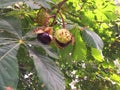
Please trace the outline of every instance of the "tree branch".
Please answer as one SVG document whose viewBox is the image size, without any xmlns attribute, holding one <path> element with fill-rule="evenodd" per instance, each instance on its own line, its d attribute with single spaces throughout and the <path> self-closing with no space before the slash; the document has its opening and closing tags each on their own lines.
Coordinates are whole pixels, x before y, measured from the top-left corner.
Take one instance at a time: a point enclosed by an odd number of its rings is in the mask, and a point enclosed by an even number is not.
<svg viewBox="0 0 120 90">
<path fill-rule="evenodd" d="M 67 0 L 64 0 L 62 1 L 59 3 L 58 2 L 58 6 L 57 4 L 58 8 L 55 15 L 54 19 L 51 25 L 49 26 L 53 26 L 56 22 L 55 23 L 57 15 L 59 12 L 62 6 Z"/>
</svg>

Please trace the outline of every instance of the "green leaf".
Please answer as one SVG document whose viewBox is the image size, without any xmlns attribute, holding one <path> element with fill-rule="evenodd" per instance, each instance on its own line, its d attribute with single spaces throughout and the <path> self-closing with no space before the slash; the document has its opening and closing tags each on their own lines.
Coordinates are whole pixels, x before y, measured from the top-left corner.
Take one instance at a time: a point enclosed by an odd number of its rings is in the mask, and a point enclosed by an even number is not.
<svg viewBox="0 0 120 90">
<path fill-rule="evenodd" d="M 41 6 L 37 3 L 33 2 L 33 0 L 26 0 L 25 2 L 30 8 L 35 9 L 39 9 Z"/>
<path fill-rule="evenodd" d="M 48 88 L 48 90 L 65 90 L 65 86 L 64 79 L 62 74 L 58 68 L 53 61 L 49 58 L 48 57 L 39 55 L 33 51 L 34 50 L 29 49 L 29 53 L 32 58 L 33 58 L 34 62 L 38 75 L 39 78 L 41 78 L 39 79 L 43 81 L 43 84 L 46 85 L 44 86 Z"/>
<path fill-rule="evenodd" d="M 42 47 L 50 57 L 57 59 L 58 59 L 58 57 L 57 53 L 52 51 L 50 47 L 51 46 L 45 45 L 44 46 L 41 42 L 35 41 L 26 41 L 29 45 L 38 46 Z M 30 37 L 32 37 L 31 35 Z M 29 36 L 29 35 L 28 34 L 28 36 Z"/>
<path fill-rule="evenodd" d="M 14 89 L 18 88 L 17 87 L 18 79 L 19 81 L 18 74 L 18 67 L 17 56 L 16 58 L 17 51 L 19 47 L 18 38 L 20 38 L 22 34 L 21 35 L 20 28 L 20 24 L 18 20 L 16 18 L 12 17 L 1 17 L 0 20 L 0 90 L 5 90 L 10 87 Z"/>
<path fill-rule="evenodd" d="M 101 38 L 94 32 L 87 29 L 85 29 L 80 33 L 82 33 L 82 37 L 85 42 L 91 47 L 96 48 L 100 50 L 102 50 L 103 46 L 103 42 Z"/>
<path fill-rule="evenodd" d="M 81 36 L 80 35 L 80 31 L 78 29 L 74 29 L 74 36 L 75 42 L 73 48 L 73 56 L 75 60 L 82 60 L 86 58 L 86 52 L 87 52 L 85 44 L 83 41 Z"/>
<path fill-rule="evenodd" d="M 0 17 L 0 30 L 1 32 L 9 35 L 10 34 L 14 35 L 14 39 L 16 37 L 17 38 L 21 38 L 22 37 L 22 33 L 20 29 L 21 29 L 20 24 L 20 22 L 17 18 L 13 17 L 9 17 L 11 16 L 7 17 Z M 6 36 L 5 35 L 5 37 L 6 37 Z"/>
<path fill-rule="evenodd" d="M 40 5 L 45 8 L 46 8 L 50 9 L 50 5 L 47 3 L 54 3 L 50 0 L 28 0 L 24 2 L 31 7 L 32 9 L 36 9 L 40 8 Z M 18 0 L 20 1 L 12 0 L 0 0 L 0 7 L 3 7 L 8 6 L 14 4 L 18 2 L 23 2 L 25 1 L 23 0 Z M 37 3 L 34 3 L 35 2 Z"/>
<path fill-rule="evenodd" d="M 57 53 L 53 51 L 49 45 L 45 45 L 38 41 L 36 39 L 37 36 L 36 35 L 33 31 L 34 30 L 29 30 L 31 31 L 27 32 L 23 38 L 27 43 L 27 44 L 35 46 L 39 46 L 43 48 L 48 55 L 53 58 L 58 59 L 58 57 Z M 34 38 L 36 40 L 31 41 L 27 40 L 29 38 Z"/>
<path fill-rule="evenodd" d="M 104 61 L 103 60 L 103 56 L 102 51 L 95 48 L 91 48 L 91 52 L 93 57 L 100 62 Z"/>
<path fill-rule="evenodd" d="M 50 0 L 38 0 L 38 4 L 39 3 L 45 8 L 46 8 L 50 9 L 51 8 L 49 4 L 47 3 L 54 3 Z"/>
<path fill-rule="evenodd" d="M 0 48 L 0 90 L 4 90 L 5 88 L 10 86 L 11 87 L 15 89 L 17 87 L 18 79 L 18 65 L 16 56 L 19 45 L 20 44 L 13 43 L 13 44 L 2 46 Z"/>
<path fill-rule="evenodd" d="M 117 19 L 117 15 L 113 13 L 115 12 L 112 11 L 105 11 L 104 14 L 104 16 L 105 14 L 108 19 L 113 21 Z"/>
<path fill-rule="evenodd" d="M 35 0 L 37 7 L 41 6 L 40 5 L 45 8 L 47 9 L 51 9 L 50 5 L 49 4 L 49 3 L 53 3 L 52 0 Z M 34 1 L 33 0 L 29 0 L 25 2 L 29 3 L 30 7 L 32 7 L 34 10 L 35 8 L 36 7 Z M 31 6 L 30 4 L 31 2 Z M 33 7 L 34 5 L 35 7 Z"/>
<path fill-rule="evenodd" d="M 11 44 L 16 42 L 18 41 L 14 41 L 14 38 L 12 41 L 12 38 L 7 39 L 9 38 L 0 38 L 0 47 L 2 45 L 6 45 Z"/>
<path fill-rule="evenodd" d="M 0 7 L 4 7 L 10 5 L 11 5 L 16 2 L 18 1 L 14 0 L 0 0 Z"/>
<path fill-rule="evenodd" d="M 111 79 L 119 83 L 120 85 L 120 76 L 116 74 L 112 74 L 110 77 Z"/>
</svg>

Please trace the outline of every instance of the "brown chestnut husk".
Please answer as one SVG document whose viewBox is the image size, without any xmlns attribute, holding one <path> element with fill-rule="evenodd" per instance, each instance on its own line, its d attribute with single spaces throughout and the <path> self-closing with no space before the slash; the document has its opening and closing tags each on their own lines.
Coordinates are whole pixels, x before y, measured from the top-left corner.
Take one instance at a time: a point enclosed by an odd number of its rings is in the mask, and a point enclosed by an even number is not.
<svg viewBox="0 0 120 90">
<path fill-rule="evenodd" d="M 70 41 L 66 43 L 62 43 L 55 39 L 55 40 L 59 47 L 65 47 L 67 46 L 72 42 Z"/>
</svg>

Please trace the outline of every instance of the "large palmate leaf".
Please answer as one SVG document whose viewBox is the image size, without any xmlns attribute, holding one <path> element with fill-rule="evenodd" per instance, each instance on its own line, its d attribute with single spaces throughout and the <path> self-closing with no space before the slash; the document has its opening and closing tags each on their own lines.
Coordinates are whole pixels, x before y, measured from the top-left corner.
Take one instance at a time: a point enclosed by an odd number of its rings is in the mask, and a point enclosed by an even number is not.
<svg viewBox="0 0 120 90">
<path fill-rule="evenodd" d="M 8 87 L 8 89 L 11 88 L 16 89 L 19 77 L 18 79 L 18 64 L 16 56 L 18 48 L 19 48 L 19 42 L 18 44 L 19 39 L 17 38 L 20 38 L 22 35 L 20 31 L 20 24 L 18 20 L 16 18 L 12 17 L 0 17 L 0 90 L 6 90 Z"/>
<path fill-rule="evenodd" d="M 50 10 L 50 5 L 47 3 L 52 3 L 52 0 L 39 0 L 39 3 L 45 8 L 49 8 Z"/>
<path fill-rule="evenodd" d="M 50 0 L 34 0 L 38 3 L 34 3 L 34 1 L 32 0 L 27 0 L 26 3 L 28 5 L 33 9 L 39 9 L 40 7 L 41 6 L 45 8 L 46 8 L 50 9 L 50 5 L 47 3 L 54 3 Z"/>
<path fill-rule="evenodd" d="M 64 83 L 65 85 L 64 80 L 63 76 L 58 68 L 53 61 L 49 58 L 45 56 L 42 56 L 36 53 L 34 52 L 36 51 L 34 51 L 30 49 L 29 48 L 29 53 L 32 58 L 33 58 L 34 62 L 38 75 L 39 78 L 41 78 L 39 79 L 43 81 L 43 83 L 48 90 L 65 90 L 65 89 Z"/>
<path fill-rule="evenodd" d="M 50 50 L 52 49 L 47 45 L 44 45 L 41 43 L 37 41 L 33 41 L 35 42 L 29 42 L 30 44 L 42 47 L 50 57 L 52 57 L 56 59 L 58 59 L 58 55 L 54 52 Z"/>
<path fill-rule="evenodd" d="M 102 53 L 103 43 L 102 39 L 94 32 L 87 29 L 84 29 L 82 32 L 82 37 L 83 39 L 88 45 L 89 46 L 91 47 L 91 53 L 92 55 L 97 61 L 102 62 L 104 58 Z"/>
<path fill-rule="evenodd" d="M 0 90 L 5 90 L 6 87 L 11 87 L 15 89 L 17 87 L 18 79 L 18 65 L 16 56 L 19 44 L 11 43 L 13 44 L 1 46 L 0 49 Z"/>
<path fill-rule="evenodd" d="M 91 47 L 96 48 L 100 50 L 102 50 L 103 46 L 103 42 L 101 38 L 94 32 L 87 29 L 84 29 L 82 32 L 82 37 L 85 42 Z"/>
<path fill-rule="evenodd" d="M 0 7 L 2 7 L 10 5 L 16 2 L 16 0 L 0 0 Z"/>
<path fill-rule="evenodd" d="M 4 35 L 5 33 L 4 37 L 7 37 L 9 35 L 14 36 L 14 38 L 21 38 L 22 37 L 22 33 L 20 29 L 21 29 L 20 25 L 20 21 L 18 20 L 14 17 L 0 17 L 0 30 Z"/>
<path fill-rule="evenodd" d="M 26 0 L 27 1 L 24 0 L 0 0 L 0 7 L 3 7 L 8 6 L 14 4 L 18 2 L 24 2 L 25 1 L 25 3 L 33 9 L 39 9 L 40 7 L 41 6 L 45 8 L 49 8 L 50 10 L 50 5 L 47 3 L 54 3 L 50 0 Z M 35 2 L 36 2 L 36 3 L 35 4 Z"/>
</svg>

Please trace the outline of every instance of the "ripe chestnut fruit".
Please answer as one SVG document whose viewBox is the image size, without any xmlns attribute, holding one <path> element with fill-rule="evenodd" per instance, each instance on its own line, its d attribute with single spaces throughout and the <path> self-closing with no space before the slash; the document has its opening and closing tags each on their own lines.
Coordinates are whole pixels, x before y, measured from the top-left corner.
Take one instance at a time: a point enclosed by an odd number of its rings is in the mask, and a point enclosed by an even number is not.
<svg viewBox="0 0 120 90">
<path fill-rule="evenodd" d="M 61 30 L 57 30 L 54 35 L 55 40 L 59 47 L 65 47 L 71 43 L 73 42 L 73 37 L 71 33 L 66 29 L 59 29 Z"/>
<path fill-rule="evenodd" d="M 52 40 L 49 34 L 45 32 L 43 33 L 41 33 L 37 35 L 37 40 L 44 44 L 49 44 L 51 41 Z"/>
<path fill-rule="evenodd" d="M 37 40 L 41 42 L 42 43 L 47 45 L 51 43 L 49 42 L 51 42 L 53 38 L 51 34 L 52 34 L 52 27 L 41 27 L 34 30 L 34 31 L 37 35 Z"/>
</svg>

